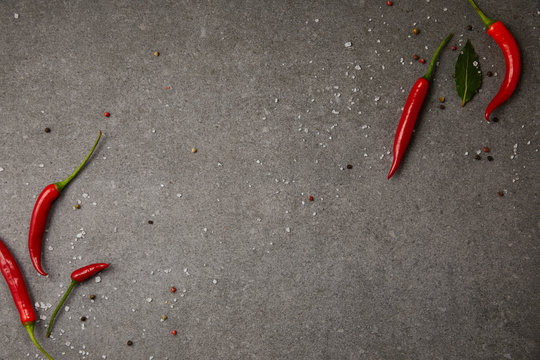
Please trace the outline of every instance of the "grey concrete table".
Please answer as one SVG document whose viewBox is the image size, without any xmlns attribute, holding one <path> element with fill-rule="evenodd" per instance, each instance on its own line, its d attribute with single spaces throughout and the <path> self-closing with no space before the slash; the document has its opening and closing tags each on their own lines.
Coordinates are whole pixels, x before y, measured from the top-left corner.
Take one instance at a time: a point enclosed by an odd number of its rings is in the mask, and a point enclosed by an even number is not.
<svg viewBox="0 0 540 360">
<path fill-rule="evenodd" d="M 502 20 L 517 37 L 523 58 L 523 71 L 517 93 L 495 113 L 497 124 L 483 121 L 483 110 L 500 85 L 505 69 L 503 57 L 467 1 L 375 1 L 12 1 L 0 1 L 0 237 L 18 258 L 40 318 L 36 327 L 37 339 L 58 359 L 540 359 L 539 198 L 539 1 L 478 0 L 487 15 Z M 429 60 L 436 46 L 450 31 L 456 34 L 451 44 L 461 48 L 469 38 L 479 55 L 483 78 L 482 91 L 462 108 L 452 78 L 458 52 L 444 49 L 414 137 L 398 173 L 387 181 L 394 133 L 410 87 L 428 67 L 412 60 L 414 53 Z M 28 225 L 35 199 L 45 185 L 63 179 L 80 163 L 100 130 L 104 135 L 91 161 L 55 203 L 44 242 L 43 263 L 50 276 L 41 278 L 31 266 L 27 246 Z M 0 282 L 0 360 L 40 358 L 21 324 L 4 280 Z M 111 262 L 112 267 L 74 291 L 57 320 L 52 339 L 45 338 L 46 325 L 75 268 L 98 261 Z M 438 97 L 444 96 L 446 109 L 439 109 Z"/>
</svg>

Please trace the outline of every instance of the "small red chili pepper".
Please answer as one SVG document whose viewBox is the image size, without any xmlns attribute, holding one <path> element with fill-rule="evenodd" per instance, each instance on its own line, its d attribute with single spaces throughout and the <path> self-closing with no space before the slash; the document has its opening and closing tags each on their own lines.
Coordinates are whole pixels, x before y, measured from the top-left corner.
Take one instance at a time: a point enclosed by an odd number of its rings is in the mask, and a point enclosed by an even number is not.
<svg viewBox="0 0 540 360">
<path fill-rule="evenodd" d="M 484 15 L 482 11 L 478 7 L 473 0 L 468 0 L 474 9 L 481 18 L 487 30 L 487 34 L 492 37 L 501 49 L 505 58 L 506 70 L 504 79 L 498 92 L 488 105 L 485 112 L 485 119 L 490 122 L 490 116 L 493 111 L 511 97 L 518 83 L 521 70 L 521 61 L 519 48 L 514 38 L 502 22 L 493 20 Z"/>
<path fill-rule="evenodd" d="M 41 263 L 41 258 L 42 240 L 50 209 L 53 202 L 59 196 L 62 191 L 79 172 L 86 163 L 92 154 L 101 136 L 101 131 L 99 131 L 98 137 L 89 153 L 84 160 L 74 172 L 67 178 L 63 181 L 48 185 L 39 195 L 35 204 L 32 215 L 30 224 L 28 245 L 31 260 L 35 268 L 41 275 L 46 276 L 47 274 L 43 269 Z"/>
<path fill-rule="evenodd" d="M 69 286 L 52 315 L 50 319 L 46 336 L 50 337 L 54 320 L 59 310 L 62 306 L 72 290 L 75 285 L 84 281 L 88 279 L 109 266 L 111 264 L 101 263 L 96 263 L 85 266 L 74 271 L 71 275 L 72 280 Z"/>
<path fill-rule="evenodd" d="M 449 34 L 439 46 L 434 54 L 429 67 L 425 75 L 417 80 L 412 89 L 408 97 L 397 128 L 393 149 L 393 162 L 388 176 L 388 180 L 395 173 L 401 161 L 411 137 L 416 121 L 429 88 L 429 84 L 432 78 L 432 74 L 439 54 L 443 47 L 449 42 L 453 35 L 454 34 Z"/>
<path fill-rule="evenodd" d="M 34 326 L 37 318 L 28 293 L 24 279 L 14 257 L 10 252 L 4 243 L 0 239 L 0 269 L 7 283 L 16 306 L 19 312 L 21 321 L 23 325 L 26 329 L 32 341 L 35 345 L 48 359 L 53 360 L 38 343 L 34 335 Z"/>
</svg>

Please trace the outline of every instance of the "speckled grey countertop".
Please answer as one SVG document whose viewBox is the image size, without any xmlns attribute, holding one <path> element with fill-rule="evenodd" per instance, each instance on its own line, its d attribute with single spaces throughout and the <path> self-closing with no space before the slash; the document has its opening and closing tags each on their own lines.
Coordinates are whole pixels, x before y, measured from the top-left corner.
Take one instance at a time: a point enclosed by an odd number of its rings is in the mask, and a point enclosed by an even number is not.
<svg viewBox="0 0 540 360">
<path fill-rule="evenodd" d="M 5 1 L 0 1 L 0 236 L 17 258 L 38 308 L 37 338 L 56 359 L 445 359 L 538 359 L 540 355 L 539 198 L 539 1 L 477 0 L 488 15 L 503 21 L 517 38 L 523 58 L 522 78 L 514 96 L 494 114 L 500 121 L 490 124 L 483 120 L 483 110 L 500 85 L 505 69 L 501 52 L 483 30 L 482 22 L 465 0 L 397 1 L 390 7 L 383 1 Z M 453 71 L 458 52 L 444 49 L 414 137 L 398 173 L 388 182 L 394 133 L 409 89 L 428 67 L 412 60 L 414 53 L 427 59 L 449 31 L 456 34 L 451 44 L 459 48 L 470 38 L 478 54 L 484 75 L 482 89 L 463 109 L 454 88 Z M 36 197 L 47 184 L 64 179 L 84 157 L 101 128 L 104 135 L 90 163 L 55 202 L 44 244 L 43 263 L 50 276 L 43 279 L 31 266 L 27 245 L 29 220 Z M 22 326 L 5 282 L 0 278 L 0 360 L 40 358 Z M 45 338 L 46 325 L 75 268 L 97 261 L 113 263 L 99 278 L 76 288 L 58 319 L 51 339 Z M 439 109 L 438 97 L 444 96 L 446 109 Z M 480 150 L 489 147 L 493 162 Z M 415 25 L 421 34 L 410 34 Z"/>
</svg>

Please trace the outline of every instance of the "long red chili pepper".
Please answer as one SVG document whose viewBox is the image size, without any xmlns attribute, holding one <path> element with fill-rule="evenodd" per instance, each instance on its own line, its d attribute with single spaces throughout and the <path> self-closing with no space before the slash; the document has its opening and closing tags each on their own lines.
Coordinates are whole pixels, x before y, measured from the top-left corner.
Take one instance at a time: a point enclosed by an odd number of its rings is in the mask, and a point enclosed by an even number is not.
<svg viewBox="0 0 540 360">
<path fill-rule="evenodd" d="M 62 306 L 75 285 L 88 279 L 109 266 L 111 264 L 101 263 L 94 263 L 78 269 L 74 271 L 71 275 L 72 280 L 69 286 L 52 315 L 49 323 L 47 332 L 46 336 L 50 337 L 54 320 L 59 310 Z"/>
<path fill-rule="evenodd" d="M 414 85 L 408 97 L 398 125 L 395 137 L 393 149 L 393 162 L 388 177 L 389 180 L 397 169 L 402 159 L 409 142 L 420 111 L 428 91 L 434 68 L 439 54 L 442 49 L 449 41 L 454 34 L 449 34 L 439 46 L 434 54 L 427 72 L 424 76 L 419 78 Z"/>
<path fill-rule="evenodd" d="M 48 185 L 39 195 L 35 204 L 32 215 L 30 224 L 28 245 L 31 260 L 35 268 L 41 275 L 46 276 L 47 274 L 43 269 L 41 263 L 41 258 L 42 240 L 50 209 L 53 202 L 60 194 L 64 188 L 76 176 L 86 163 L 92 154 L 101 136 L 101 131 L 99 131 L 99 135 L 92 148 L 84 160 L 74 172 L 67 178 L 63 181 Z"/>
<path fill-rule="evenodd" d="M 521 61 L 519 48 L 514 38 L 502 22 L 493 20 L 484 15 L 482 11 L 478 7 L 473 0 L 468 0 L 482 20 L 487 29 L 486 31 L 489 36 L 491 36 L 501 49 L 505 58 L 506 68 L 504 79 L 498 92 L 488 105 L 485 112 L 485 119 L 490 122 L 490 116 L 494 109 L 495 109 L 509 99 L 517 86 L 519 80 L 521 69 Z"/>
<path fill-rule="evenodd" d="M 7 283 L 16 306 L 19 312 L 21 321 L 23 325 L 26 329 L 32 341 L 35 345 L 48 359 L 53 360 L 38 343 L 34 335 L 34 326 L 36 319 L 36 314 L 33 307 L 21 272 L 13 256 L 4 243 L 0 239 L 0 269 Z"/>
</svg>

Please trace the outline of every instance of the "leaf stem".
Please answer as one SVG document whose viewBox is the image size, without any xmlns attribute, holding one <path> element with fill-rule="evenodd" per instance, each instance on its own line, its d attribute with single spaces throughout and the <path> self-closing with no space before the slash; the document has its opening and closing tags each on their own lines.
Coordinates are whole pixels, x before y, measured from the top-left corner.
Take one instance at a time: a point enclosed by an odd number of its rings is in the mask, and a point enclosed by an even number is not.
<svg viewBox="0 0 540 360">
<path fill-rule="evenodd" d="M 79 166 L 69 177 L 62 181 L 54 184 L 59 193 L 60 192 L 61 192 L 65 186 L 67 186 L 70 181 L 76 176 L 86 163 L 94 151 L 94 150 L 98 143 L 102 134 L 99 130 L 99 135 L 92 148 L 84 160 Z"/>
<path fill-rule="evenodd" d="M 489 18 L 483 13 L 475 3 L 473 0 L 468 0 L 468 1 L 482 20 L 487 30 L 492 24 L 496 22 L 496 21 Z"/>
<path fill-rule="evenodd" d="M 23 323 L 32 341 L 39 350 L 50 360 L 54 360 L 40 345 L 37 341 L 34 334 L 34 322 L 26 322 L 28 323 Z"/>
<path fill-rule="evenodd" d="M 442 49 L 450 40 L 453 36 L 453 32 L 446 37 L 436 50 L 431 61 L 428 69 L 425 75 L 423 76 L 426 80 L 431 81 L 434 68 L 439 54 Z"/>
<path fill-rule="evenodd" d="M 52 315 L 50 320 L 49 323 L 46 335 L 49 338 L 51 333 L 53 324 L 56 316 L 59 310 L 67 298 L 73 288 L 77 282 L 73 280 L 72 279 L 71 283 L 59 303 Z"/>
</svg>

